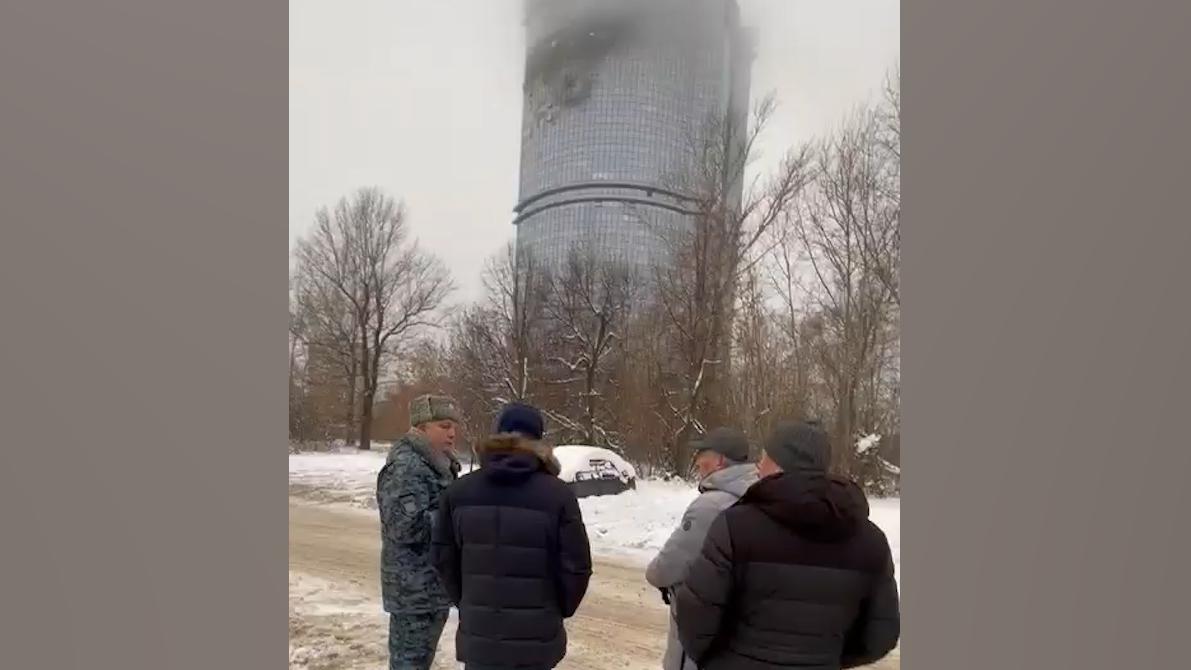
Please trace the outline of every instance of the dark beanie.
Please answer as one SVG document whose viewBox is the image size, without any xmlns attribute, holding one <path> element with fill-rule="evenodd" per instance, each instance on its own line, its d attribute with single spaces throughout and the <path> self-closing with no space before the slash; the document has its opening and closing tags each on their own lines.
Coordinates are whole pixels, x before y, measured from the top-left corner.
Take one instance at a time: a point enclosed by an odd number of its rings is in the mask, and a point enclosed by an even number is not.
<svg viewBox="0 0 1191 670">
<path fill-rule="evenodd" d="M 765 453 L 786 472 L 827 472 L 830 460 L 830 442 L 826 433 L 815 423 L 805 422 L 783 421 L 777 425 L 765 445 Z"/>
<path fill-rule="evenodd" d="M 498 420 L 496 433 L 515 433 L 534 440 L 541 440 L 544 434 L 544 422 L 541 412 L 537 409 L 529 405 L 518 403 L 514 403 L 507 406 L 502 412 Z"/>
<path fill-rule="evenodd" d="M 744 463 L 748 461 L 750 456 L 750 446 L 747 438 L 742 431 L 732 428 L 725 427 L 712 430 L 694 444 L 694 452 L 711 451 L 724 456 L 727 460 L 739 463 Z"/>
</svg>

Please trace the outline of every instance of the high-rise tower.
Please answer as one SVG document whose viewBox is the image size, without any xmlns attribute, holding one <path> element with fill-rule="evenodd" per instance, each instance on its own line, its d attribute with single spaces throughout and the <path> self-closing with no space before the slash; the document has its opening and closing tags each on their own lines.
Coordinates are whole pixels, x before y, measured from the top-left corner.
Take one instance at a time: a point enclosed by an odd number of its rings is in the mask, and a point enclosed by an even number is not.
<svg viewBox="0 0 1191 670">
<path fill-rule="evenodd" d="M 677 185 L 690 162 L 692 141 L 712 119 L 730 119 L 733 124 L 744 124 L 748 102 L 752 41 L 741 27 L 736 0 L 529 0 L 525 3 L 526 55 L 519 197 L 515 212 L 519 254 L 528 254 L 544 266 L 557 268 L 575 245 L 582 244 L 602 259 L 624 262 L 646 271 L 664 260 L 665 246 L 656 230 L 689 224 L 690 195 Z"/>
</svg>

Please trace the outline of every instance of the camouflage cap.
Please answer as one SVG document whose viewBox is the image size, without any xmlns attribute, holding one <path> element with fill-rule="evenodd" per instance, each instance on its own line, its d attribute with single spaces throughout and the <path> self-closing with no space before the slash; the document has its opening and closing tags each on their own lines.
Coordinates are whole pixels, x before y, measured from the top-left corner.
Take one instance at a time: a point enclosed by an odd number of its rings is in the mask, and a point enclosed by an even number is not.
<svg viewBox="0 0 1191 670">
<path fill-rule="evenodd" d="M 461 421 L 457 410 L 455 401 L 451 397 L 434 395 L 424 395 L 416 398 L 409 404 L 410 425 L 416 427 L 429 422 L 448 420 Z"/>
</svg>

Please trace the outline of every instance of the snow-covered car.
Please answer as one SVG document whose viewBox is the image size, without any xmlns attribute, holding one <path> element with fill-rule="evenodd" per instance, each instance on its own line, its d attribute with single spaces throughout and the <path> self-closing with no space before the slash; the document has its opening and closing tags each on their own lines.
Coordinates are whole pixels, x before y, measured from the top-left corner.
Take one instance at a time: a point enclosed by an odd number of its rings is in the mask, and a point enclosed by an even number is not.
<svg viewBox="0 0 1191 670">
<path fill-rule="evenodd" d="M 619 455 L 608 449 L 599 447 L 578 445 L 555 446 L 553 452 L 561 467 L 560 478 L 568 484 L 577 497 L 582 498 L 591 496 L 614 495 L 636 488 L 637 475 L 634 467 Z"/>
</svg>

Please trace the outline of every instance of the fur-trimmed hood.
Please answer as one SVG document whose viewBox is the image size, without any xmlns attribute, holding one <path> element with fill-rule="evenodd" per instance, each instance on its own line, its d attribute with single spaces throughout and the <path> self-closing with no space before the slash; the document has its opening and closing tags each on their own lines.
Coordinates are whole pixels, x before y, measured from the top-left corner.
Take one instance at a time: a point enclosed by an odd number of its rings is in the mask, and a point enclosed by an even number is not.
<svg viewBox="0 0 1191 670">
<path fill-rule="evenodd" d="M 553 453 L 552 448 L 545 444 L 531 440 L 519 434 L 511 433 L 503 433 L 490 436 L 476 445 L 476 454 L 484 468 L 512 469 L 532 472 L 533 469 L 540 469 L 554 476 L 559 476 L 562 467 Z M 536 467 L 525 467 L 533 462 Z M 536 463 L 525 457 L 532 456 Z M 512 467 L 515 463 L 519 467 Z"/>
</svg>

